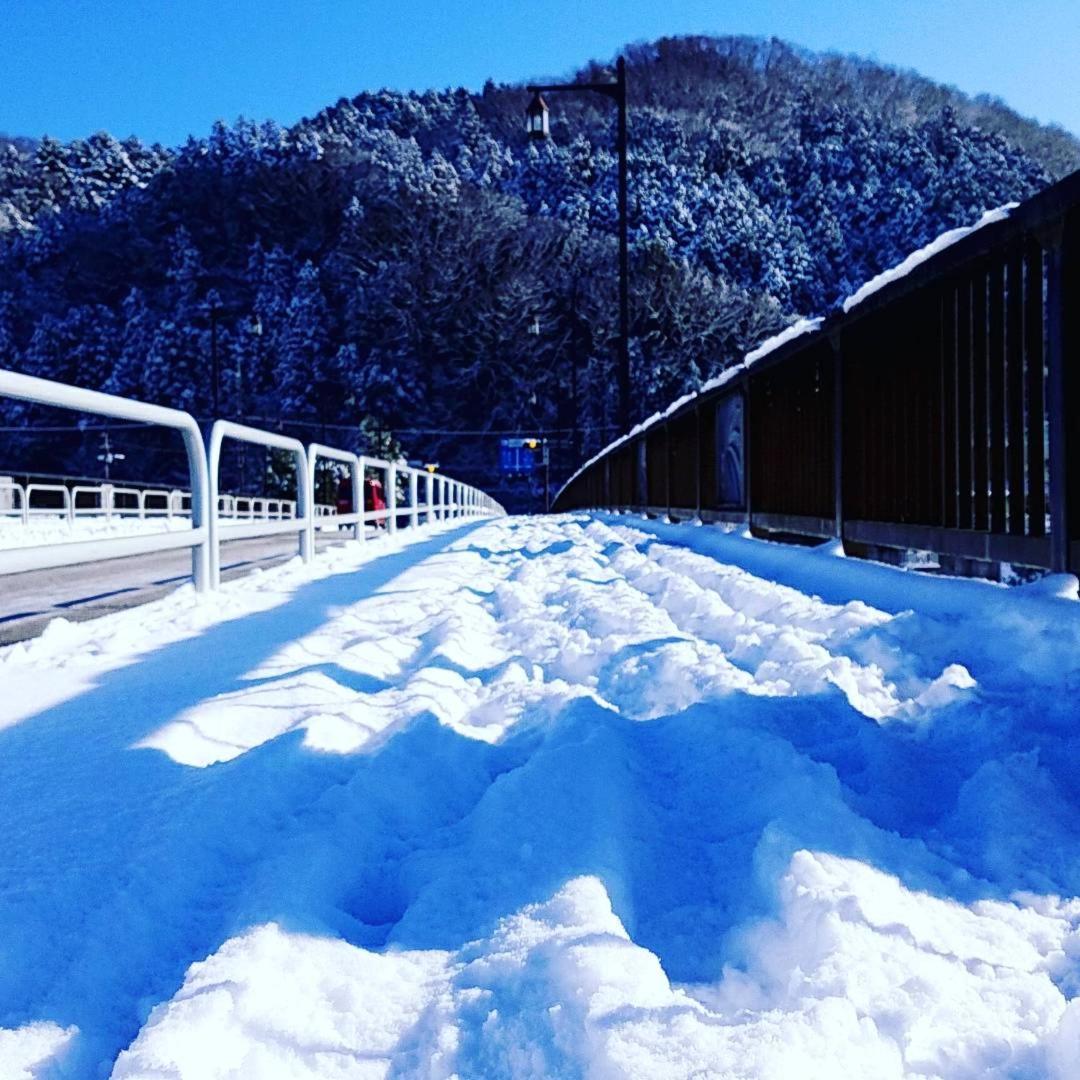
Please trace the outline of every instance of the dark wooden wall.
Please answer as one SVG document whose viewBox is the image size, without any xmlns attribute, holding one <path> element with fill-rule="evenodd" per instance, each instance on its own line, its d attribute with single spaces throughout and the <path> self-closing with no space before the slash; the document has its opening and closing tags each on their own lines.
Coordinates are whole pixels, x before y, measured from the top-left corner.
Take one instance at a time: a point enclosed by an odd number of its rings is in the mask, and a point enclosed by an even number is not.
<svg viewBox="0 0 1080 1080">
<path fill-rule="evenodd" d="M 927 549 L 964 558 L 1013 562 L 1056 570 L 1080 569 L 1080 177 L 1079 173 L 1010 217 L 940 254 L 905 280 L 767 356 L 721 388 L 702 395 L 590 466 L 561 492 L 554 508 L 597 507 L 645 508 L 679 517 L 743 517 L 755 530 L 784 534 L 839 537 L 853 545 Z M 717 413 L 734 394 L 741 397 L 744 489 L 734 501 L 721 495 L 719 452 Z"/>
</svg>

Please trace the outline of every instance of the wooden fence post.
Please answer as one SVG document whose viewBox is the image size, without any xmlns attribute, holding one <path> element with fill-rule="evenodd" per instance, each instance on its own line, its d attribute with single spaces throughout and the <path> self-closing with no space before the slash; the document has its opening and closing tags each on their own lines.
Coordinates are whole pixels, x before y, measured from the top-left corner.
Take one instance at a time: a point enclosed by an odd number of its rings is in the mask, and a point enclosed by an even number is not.
<svg viewBox="0 0 1080 1080">
<path fill-rule="evenodd" d="M 672 459 L 672 450 L 669 423 L 665 420 L 663 424 L 663 431 L 665 454 L 665 497 L 666 515 L 669 521 L 671 517 Z"/>
<path fill-rule="evenodd" d="M 1050 519 L 1051 571 L 1058 573 L 1066 572 L 1069 566 L 1069 527 L 1065 349 L 1065 303 L 1064 276 L 1065 272 L 1063 222 L 1059 223 L 1042 238 L 1046 252 L 1046 328 L 1047 406 L 1049 444 L 1049 511 Z"/>
<path fill-rule="evenodd" d="M 843 436 L 844 401 L 843 396 L 843 358 L 840 333 L 832 333 L 830 338 L 833 372 L 833 476 L 834 498 L 834 530 L 836 538 L 843 542 L 844 503 L 843 498 L 843 457 L 844 453 Z"/>
<path fill-rule="evenodd" d="M 701 403 L 697 402 L 694 409 L 695 451 L 695 476 L 696 520 L 701 521 L 702 503 L 702 455 L 701 432 Z"/>
</svg>

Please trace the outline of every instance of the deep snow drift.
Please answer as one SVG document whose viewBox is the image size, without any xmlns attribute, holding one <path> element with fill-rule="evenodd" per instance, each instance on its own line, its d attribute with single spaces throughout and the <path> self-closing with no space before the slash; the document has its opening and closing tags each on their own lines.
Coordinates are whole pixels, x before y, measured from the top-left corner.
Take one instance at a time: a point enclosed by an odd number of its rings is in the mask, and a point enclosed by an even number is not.
<svg viewBox="0 0 1080 1080">
<path fill-rule="evenodd" d="M 0 652 L 0 1074 L 132 1077 L 613 1076 L 642 1077 L 1075 1077 L 1080 1046 L 1080 785 L 1074 694 L 1080 686 L 1080 605 L 1046 587 L 1013 589 L 928 578 L 700 528 L 573 515 L 504 520 L 333 550 L 307 570 L 295 562 L 230 584 L 202 602 L 189 591 L 87 624 L 54 623 L 42 638 Z"/>
</svg>

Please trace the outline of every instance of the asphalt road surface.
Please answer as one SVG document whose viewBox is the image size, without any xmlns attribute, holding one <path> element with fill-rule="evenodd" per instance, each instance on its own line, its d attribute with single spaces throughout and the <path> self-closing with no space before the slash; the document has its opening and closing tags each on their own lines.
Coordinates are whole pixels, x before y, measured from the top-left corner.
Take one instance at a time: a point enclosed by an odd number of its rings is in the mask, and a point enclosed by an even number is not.
<svg viewBox="0 0 1080 1080">
<path fill-rule="evenodd" d="M 77 622 L 155 599 L 191 579 L 191 550 L 182 549 L 152 554 L 4 576 L 0 580 L 0 644 L 8 644 L 36 636 L 52 618 L 60 616 Z M 298 540 L 290 534 L 224 543 L 222 550 L 222 578 L 226 580 L 290 558 L 298 552 Z M 316 548 L 343 542 L 348 534 L 316 533 Z"/>
</svg>

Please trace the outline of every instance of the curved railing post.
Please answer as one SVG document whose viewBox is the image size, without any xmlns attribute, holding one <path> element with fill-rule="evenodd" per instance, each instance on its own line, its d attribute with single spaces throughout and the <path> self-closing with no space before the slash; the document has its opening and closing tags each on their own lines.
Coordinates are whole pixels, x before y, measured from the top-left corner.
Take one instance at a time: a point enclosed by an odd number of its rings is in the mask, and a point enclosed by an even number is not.
<svg viewBox="0 0 1080 1080">
<path fill-rule="evenodd" d="M 389 462 L 386 468 L 387 486 L 386 498 L 387 512 L 387 530 L 390 535 L 397 531 L 397 470 L 394 462 Z"/>
<path fill-rule="evenodd" d="M 352 512 L 344 515 L 337 513 L 332 519 L 339 524 L 353 525 L 353 535 L 355 539 L 363 539 L 363 492 L 362 488 L 363 460 L 353 453 L 340 450 L 317 443 L 311 443 L 307 450 L 308 485 L 312 501 L 312 512 L 309 528 L 311 549 L 314 553 L 314 499 L 316 464 L 316 458 L 321 457 L 339 461 L 349 466 L 351 479 L 352 503 Z"/>
<path fill-rule="evenodd" d="M 351 481 L 352 503 L 353 509 L 357 517 L 353 530 L 354 539 L 360 541 L 364 540 L 364 517 L 363 459 L 354 455 L 354 466 L 352 470 Z"/>
<path fill-rule="evenodd" d="M 353 493 L 354 505 L 360 514 L 356 529 L 355 538 L 362 541 L 366 539 L 366 475 L 367 459 L 362 455 L 357 458 L 358 467 L 353 479 Z"/>
<path fill-rule="evenodd" d="M 297 480 L 297 506 L 302 515 L 298 521 L 253 523 L 249 526 L 238 526 L 231 530 L 237 538 L 270 535 L 282 532 L 299 532 L 301 557 L 306 562 L 310 562 L 313 551 L 313 493 L 308 474 L 307 454 L 302 444 L 297 440 L 280 434 L 266 432 L 229 421 L 217 420 L 211 431 L 208 459 L 209 465 L 209 505 L 214 508 L 209 520 L 210 564 L 209 568 L 210 588 L 217 588 L 220 583 L 220 555 L 221 531 L 218 512 L 220 459 L 222 443 L 227 438 L 291 452 L 295 460 Z"/>
</svg>

